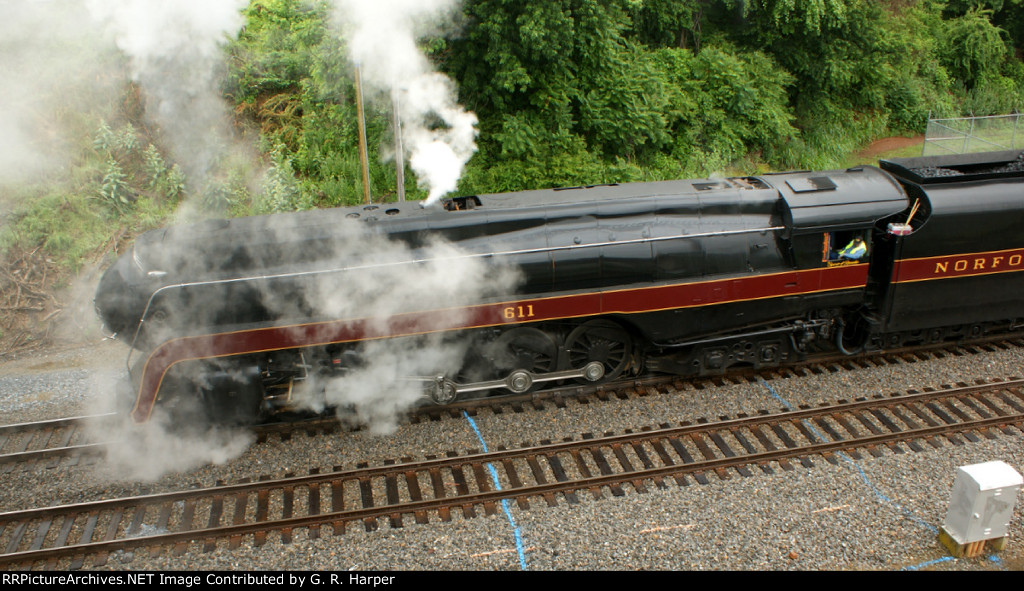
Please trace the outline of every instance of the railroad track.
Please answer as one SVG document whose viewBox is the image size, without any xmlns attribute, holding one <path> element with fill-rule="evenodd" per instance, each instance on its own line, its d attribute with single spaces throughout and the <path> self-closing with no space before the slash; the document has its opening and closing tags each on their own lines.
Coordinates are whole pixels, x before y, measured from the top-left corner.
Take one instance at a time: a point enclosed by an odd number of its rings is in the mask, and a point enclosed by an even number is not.
<svg viewBox="0 0 1024 591">
<path fill-rule="evenodd" d="M 445 416 L 460 416 L 464 412 L 472 414 L 484 408 L 506 407 L 517 413 L 530 408 L 542 408 L 546 402 L 563 407 L 568 399 L 627 397 L 633 392 L 645 392 L 652 388 L 685 388 L 702 389 L 729 383 L 740 383 L 826 372 L 849 371 L 878 365 L 916 362 L 946 355 L 970 355 L 1024 346 L 1024 340 L 1016 338 L 954 345 L 943 343 L 872 354 L 849 356 L 833 354 L 813 358 L 790 366 L 760 370 L 738 370 L 722 376 L 684 379 L 669 375 L 657 375 L 634 378 L 597 385 L 573 384 L 524 394 L 470 399 L 443 406 L 428 405 L 412 410 L 409 417 L 411 421 L 437 420 Z M 83 461 L 90 463 L 101 457 L 112 442 L 99 443 L 85 441 L 86 434 L 100 431 L 88 428 L 88 424 L 115 417 L 110 414 L 0 426 L 0 474 L 11 471 L 18 463 L 53 468 L 64 462 L 69 466 Z M 294 433 L 304 431 L 312 435 L 342 428 L 333 415 L 253 426 L 252 432 L 261 443 L 271 437 L 290 438 Z"/>
<path fill-rule="evenodd" d="M 1024 379 L 1013 379 L 973 385 L 966 384 L 790 411 L 693 424 L 662 425 L 634 432 L 580 438 L 481 453 L 453 454 L 416 461 L 408 458 L 382 465 L 183 491 L 83 503 L 0 514 L 0 567 L 63 569 L 105 565 L 111 553 L 144 548 L 169 549 L 182 554 L 195 545 L 207 551 L 222 543 L 236 548 L 246 540 L 257 546 L 266 543 L 272 532 L 287 544 L 297 529 L 305 529 L 312 538 L 328 530 L 339 536 L 349 528 L 401 527 L 409 520 L 425 525 L 432 519 L 449 520 L 455 510 L 468 518 L 497 512 L 501 502 L 513 501 L 526 510 L 534 501 L 576 503 L 582 494 L 619 496 L 631 488 L 641 493 L 652 487 L 682 486 L 762 472 L 793 469 L 796 462 L 808 467 L 821 460 L 837 463 L 842 453 L 859 460 L 864 452 L 878 457 L 888 450 L 897 453 L 1002 436 L 1020 437 L 1024 430 Z"/>
<path fill-rule="evenodd" d="M 84 458 L 92 459 L 102 454 L 106 444 L 86 441 L 90 433 L 97 432 L 89 427 L 94 427 L 116 415 L 109 414 L 56 419 L 34 422 L 0 426 L 0 473 L 9 472 L 16 464 L 38 462 L 49 468 L 56 467 L 62 460 L 74 465 Z"/>
<path fill-rule="evenodd" d="M 1024 336 L 1015 334 L 1012 338 L 988 339 L 959 344 L 941 343 L 914 346 L 877 353 L 864 353 L 851 356 L 834 353 L 828 353 L 812 356 L 804 361 L 783 366 L 760 369 L 735 369 L 723 375 L 703 377 L 683 377 L 668 375 L 651 375 L 614 381 L 598 385 L 574 384 L 523 394 L 465 400 L 442 406 L 431 405 L 419 409 L 412 415 L 411 420 L 431 420 L 446 416 L 459 416 L 464 412 L 473 413 L 480 409 L 507 406 L 518 412 L 531 406 L 543 407 L 545 401 L 560 406 L 568 398 L 605 398 L 613 396 L 625 397 L 629 391 L 644 391 L 648 388 L 659 388 L 669 386 L 679 389 L 687 387 L 699 390 L 731 383 L 750 383 L 758 381 L 843 371 L 855 371 L 863 368 L 906 363 L 913 363 L 948 356 L 964 356 L 1024 347 Z M 287 431 L 283 425 L 278 430 Z"/>
</svg>

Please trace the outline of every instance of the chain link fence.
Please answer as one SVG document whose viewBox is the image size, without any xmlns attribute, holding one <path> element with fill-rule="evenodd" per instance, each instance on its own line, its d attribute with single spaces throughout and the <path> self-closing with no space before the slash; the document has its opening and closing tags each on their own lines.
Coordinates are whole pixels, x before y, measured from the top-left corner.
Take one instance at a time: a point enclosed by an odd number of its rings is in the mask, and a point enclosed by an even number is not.
<svg viewBox="0 0 1024 591">
<path fill-rule="evenodd" d="M 1008 150 L 1024 148 L 1024 129 L 1017 129 L 1021 122 L 1021 114 L 935 119 L 929 118 L 926 131 L 922 155 L 926 156 Z"/>
</svg>

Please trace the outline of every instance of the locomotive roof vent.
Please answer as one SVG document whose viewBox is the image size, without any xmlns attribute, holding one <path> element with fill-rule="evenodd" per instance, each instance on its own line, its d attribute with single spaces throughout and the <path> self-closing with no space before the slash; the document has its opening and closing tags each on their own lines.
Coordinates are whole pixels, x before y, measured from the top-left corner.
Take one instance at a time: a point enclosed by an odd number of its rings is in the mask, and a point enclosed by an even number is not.
<svg viewBox="0 0 1024 591">
<path fill-rule="evenodd" d="M 693 183 L 694 189 L 698 191 L 706 191 L 718 189 L 743 189 L 747 190 L 760 189 L 767 189 L 770 187 L 761 180 L 754 177 L 729 177 L 731 178 L 719 179 Z"/>
<path fill-rule="evenodd" d="M 725 189 L 730 187 L 730 185 L 722 181 L 713 181 L 711 182 L 702 182 L 693 184 L 694 188 L 699 191 L 703 191 L 715 189 Z"/>
<path fill-rule="evenodd" d="M 598 187 L 611 187 L 618 186 L 618 183 L 604 183 L 602 184 L 583 185 L 577 186 L 557 187 L 552 190 L 557 191 L 562 191 L 580 189 L 590 189 Z"/>
<path fill-rule="evenodd" d="M 788 179 L 785 183 L 796 193 L 830 190 L 835 190 L 837 187 L 834 181 L 826 176 L 809 176 L 807 177 L 800 177 Z"/>
<path fill-rule="evenodd" d="M 442 200 L 444 209 L 448 211 L 457 211 L 473 209 L 481 206 L 482 204 L 478 196 L 473 195 L 469 196 L 456 197 Z"/>
</svg>

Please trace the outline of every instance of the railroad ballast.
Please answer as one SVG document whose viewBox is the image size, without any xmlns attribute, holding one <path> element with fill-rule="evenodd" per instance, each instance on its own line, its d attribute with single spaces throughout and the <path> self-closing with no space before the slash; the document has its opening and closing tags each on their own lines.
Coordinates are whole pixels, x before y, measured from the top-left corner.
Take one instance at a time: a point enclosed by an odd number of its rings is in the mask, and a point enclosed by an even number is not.
<svg viewBox="0 0 1024 591">
<path fill-rule="evenodd" d="M 1024 152 L 1007 152 L 896 159 L 844 170 L 778 173 L 747 177 L 586 186 L 450 198 L 430 207 L 413 201 L 205 222 L 149 231 L 104 274 L 95 296 L 96 308 L 106 327 L 131 346 L 132 419 L 145 422 L 158 407 L 247 422 L 297 410 L 318 410 L 336 403 L 331 393 L 336 378 L 395 376 L 415 386 L 417 397 L 443 404 L 465 397 L 525 391 L 568 381 L 594 383 L 649 371 L 702 377 L 742 364 L 756 368 L 783 365 L 826 348 L 848 353 L 975 337 L 1014 329 L 1024 317 L 1024 233 Z"/>
</svg>

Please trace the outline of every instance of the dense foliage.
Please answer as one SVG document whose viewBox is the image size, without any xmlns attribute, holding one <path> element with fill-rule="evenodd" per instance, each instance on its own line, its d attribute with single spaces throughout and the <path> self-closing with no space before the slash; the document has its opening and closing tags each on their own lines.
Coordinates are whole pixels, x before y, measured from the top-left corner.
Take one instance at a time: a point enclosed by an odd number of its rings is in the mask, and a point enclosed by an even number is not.
<svg viewBox="0 0 1024 591">
<path fill-rule="evenodd" d="M 1014 112 L 1024 100 L 1024 70 L 1018 57 L 1024 46 L 1021 0 L 554 0 L 464 0 L 458 32 L 419 40 L 437 67 L 457 82 L 461 103 L 480 117 L 478 149 L 459 185 L 463 193 L 715 174 L 738 169 L 841 166 L 850 153 L 883 134 L 920 134 L 928 117 Z M 296 207 L 356 203 L 360 197 L 352 77 L 341 41 L 328 25 L 329 4 L 310 5 L 296 0 L 253 0 L 248 15 L 249 27 L 229 49 L 233 58 L 228 93 L 262 129 L 266 152 L 289 161 L 301 186 Z M 393 193 L 395 173 L 379 156 L 391 149 L 388 105 L 374 102 L 368 115 L 373 191 L 384 200 Z"/>
<path fill-rule="evenodd" d="M 1013 112 L 1024 104 L 1024 0 L 463 0 L 454 28 L 417 41 L 433 66 L 456 82 L 460 104 L 479 117 L 477 149 L 460 181 L 460 194 L 570 185 L 753 172 L 770 168 L 846 166 L 850 154 L 878 136 L 922 133 L 928 116 L 980 115 Z M 252 0 L 244 12 L 246 26 L 225 45 L 227 68 L 221 86 L 238 128 L 256 139 L 259 161 L 228 155 L 202 183 L 187 178 L 160 147 L 160 131 L 147 128 L 145 113 L 121 108 L 93 119 L 92 133 L 81 141 L 83 155 L 60 184 L 18 190 L 36 194 L 12 216 L 2 243 L 7 248 L 45 248 L 74 268 L 89 253 L 101 252 L 113 233 L 131 233 L 163 222 L 186 196 L 194 211 L 238 215 L 359 203 L 363 195 L 353 74 L 343 35 L 334 23 L 332 0 Z M 389 97 L 369 94 L 366 107 L 371 189 L 376 200 L 394 200 L 397 174 L 387 157 L 393 148 Z M 411 170 L 405 170 L 407 198 L 425 197 Z"/>
</svg>

